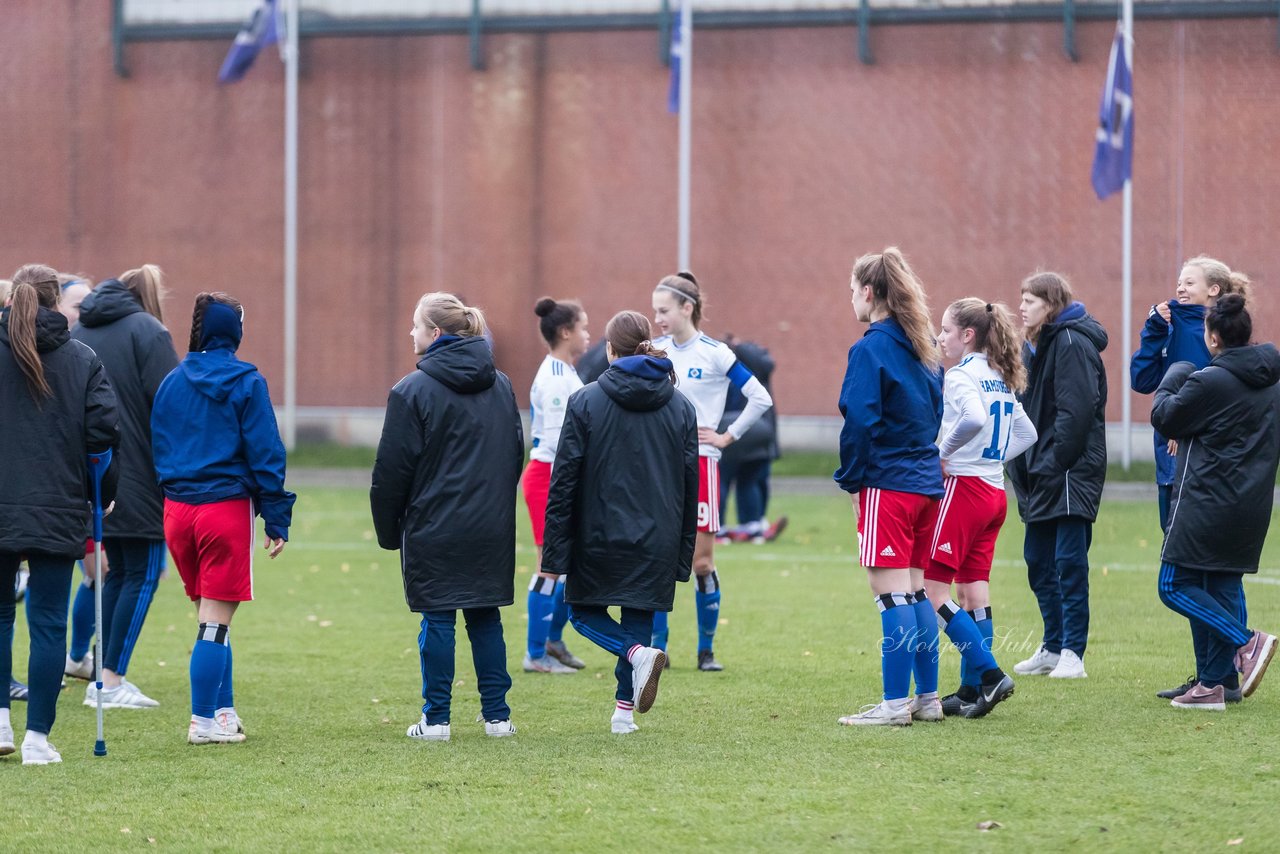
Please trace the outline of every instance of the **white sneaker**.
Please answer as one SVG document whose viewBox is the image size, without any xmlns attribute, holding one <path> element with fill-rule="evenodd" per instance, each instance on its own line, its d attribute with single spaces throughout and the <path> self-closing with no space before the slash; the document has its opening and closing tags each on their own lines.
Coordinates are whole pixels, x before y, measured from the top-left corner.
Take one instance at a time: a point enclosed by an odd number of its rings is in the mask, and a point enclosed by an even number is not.
<svg viewBox="0 0 1280 854">
<path fill-rule="evenodd" d="M 646 713 L 652 706 L 656 699 L 660 677 L 666 666 L 667 657 L 664 651 L 653 647 L 644 647 L 636 651 L 630 662 L 633 668 L 633 695 L 635 699 L 635 712 Z"/>
<path fill-rule="evenodd" d="M 93 682 L 95 674 L 94 660 L 92 651 L 90 651 L 78 662 L 73 659 L 68 655 L 64 667 L 64 674 L 71 677 Z"/>
<path fill-rule="evenodd" d="M 241 732 L 237 732 L 228 728 L 221 722 L 215 719 L 208 724 L 193 717 L 189 725 L 188 738 L 189 743 L 195 745 L 214 743 L 239 743 L 245 741 L 245 735 Z"/>
<path fill-rule="evenodd" d="M 881 703 L 862 707 L 857 714 L 840 717 L 837 722 L 841 725 L 852 726 L 876 725 L 885 726 L 910 726 L 913 720 L 910 705 L 905 703 L 899 710 L 894 708 L 886 701 Z"/>
<path fill-rule="evenodd" d="M 427 723 L 425 713 L 419 721 L 407 729 L 406 735 L 411 738 L 427 741 L 450 741 L 450 723 L 432 725 Z"/>
<path fill-rule="evenodd" d="M 914 721 L 935 722 L 943 721 L 945 716 L 940 698 L 936 696 L 923 700 L 917 696 L 912 698 L 909 708 L 910 715 Z"/>
<path fill-rule="evenodd" d="M 495 737 L 495 738 L 512 736 L 516 734 L 516 729 L 509 719 L 494 721 L 486 721 L 484 725 L 486 736 Z"/>
<path fill-rule="evenodd" d="M 1063 649 L 1057 666 L 1048 674 L 1051 678 L 1070 679 L 1078 679 L 1087 677 L 1082 661 L 1076 653 L 1068 649 Z"/>
<path fill-rule="evenodd" d="M 10 725 L 0 725 L 0 756 L 11 754 L 15 752 L 15 747 L 13 731 Z"/>
<path fill-rule="evenodd" d="M 123 679 L 121 684 L 114 688 L 102 688 L 102 704 L 104 709 L 141 709 L 158 707 L 160 702 L 145 696 L 135 685 Z M 91 683 L 86 693 L 85 705 L 96 706 L 96 683 Z"/>
<path fill-rule="evenodd" d="M 638 731 L 639 727 L 634 721 L 633 713 L 615 709 L 611 719 L 611 732 L 614 734 L 627 734 Z"/>
<path fill-rule="evenodd" d="M 1013 672 L 1023 675 L 1042 675 L 1051 673 L 1057 666 L 1060 660 L 1060 654 L 1048 652 L 1042 645 L 1033 656 L 1014 665 Z"/>
<path fill-rule="evenodd" d="M 22 748 L 23 765 L 43 765 L 60 763 L 62 759 L 56 748 L 50 743 L 46 742 L 40 745 L 24 740 Z"/>
<path fill-rule="evenodd" d="M 557 674 L 569 674 L 578 672 L 575 668 L 569 667 L 547 653 L 536 659 L 532 658 L 526 653 L 523 662 L 523 671 L 528 672 L 533 672 Z"/>
<path fill-rule="evenodd" d="M 237 713 L 233 707 L 223 707 L 215 711 L 214 719 L 223 729 L 240 734 L 244 733 L 243 724 Z"/>
</svg>

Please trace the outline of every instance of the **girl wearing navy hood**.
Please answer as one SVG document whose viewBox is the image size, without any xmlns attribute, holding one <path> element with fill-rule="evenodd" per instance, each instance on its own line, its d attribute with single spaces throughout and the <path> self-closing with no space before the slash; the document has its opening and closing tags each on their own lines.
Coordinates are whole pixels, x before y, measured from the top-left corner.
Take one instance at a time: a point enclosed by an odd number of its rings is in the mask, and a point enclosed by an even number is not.
<svg viewBox="0 0 1280 854">
<path fill-rule="evenodd" d="M 255 366 L 235 358 L 243 333 L 243 310 L 238 300 L 223 293 L 201 293 L 196 297 L 188 354 L 160 385 L 150 417 L 156 474 L 164 495 L 164 534 L 188 595 L 197 605 L 199 628 L 190 663 L 192 717 L 187 738 L 190 744 L 243 742 L 244 728 L 234 707 L 232 653 L 229 640 L 229 625 L 239 603 L 253 599 L 252 558 L 255 516 L 261 515 L 266 526 L 264 548 L 273 559 L 285 548 L 295 495 L 284 489 L 286 457 L 265 380 Z"/>
<path fill-rule="evenodd" d="M 1101 355 L 1108 341 L 1104 328 L 1073 297 L 1069 282 L 1056 272 L 1039 272 L 1023 281 L 1020 310 L 1024 326 L 1023 358 L 1028 370 L 1027 388 L 1020 398 L 1038 434 L 1035 445 L 1008 466 L 1025 528 L 1024 553 L 1031 588 L 1037 599 L 1044 624 L 1043 645 L 1029 658 L 1015 665 L 1015 673 L 1027 675 L 1046 674 L 1056 678 L 1085 678 L 1083 661 L 1089 630 L 1088 552 L 1106 473 L 1105 407 L 1108 393 Z"/>
<path fill-rule="evenodd" d="M 838 406 L 844 419 L 840 440 L 841 467 L 833 476 L 839 487 L 853 494 L 861 566 L 865 567 L 873 596 L 881 614 L 883 702 L 839 719 L 841 725 L 910 725 L 913 720 L 942 720 L 938 697 L 938 621 L 924 588 L 924 569 L 927 565 L 938 508 L 944 489 L 937 439 L 943 412 L 941 357 L 930 322 L 924 287 L 895 246 L 881 253 L 864 255 L 855 262 L 851 284 L 853 309 L 859 322 L 871 324 L 861 340 L 851 346 Z M 916 681 L 916 702 L 909 699 L 912 674 Z"/>
<path fill-rule="evenodd" d="M 411 334 L 419 365 L 391 389 L 370 490 L 371 509 L 380 547 L 400 552 L 406 604 L 422 617 L 419 639 L 423 702 L 421 719 L 407 729 L 407 737 L 429 741 L 450 740 L 451 690 L 454 678 L 456 612 L 462 609 L 471 646 L 486 736 L 499 737 L 515 735 L 506 696 L 511 686 L 499 608 L 514 602 L 515 546 L 515 497 L 524 455 L 522 425 L 509 379 L 495 368 L 482 312 L 447 293 L 428 293 L 418 302 Z"/>
<path fill-rule="evenodd" d="M 567 574 L 566 597 L 576 631 L 617 657 L 615 704 L 610 731 L 623 735 L 637 730 L 632 712 L 647 712 L 656 697 L 659 679 L 667 661 L 664 650 L 650 646 L 655 612 L 667 613 L 672 609 L 676 582 L 687 582 L 692 572 L 698 520 L 699 486 L 698 424 L 696 408 L 684 395 L 675 393 L 674 363 L 652 344 L 649 320 L 637 312 L 623 311 L 610 320 L 605 335 L 609 367 L 598 380 L 570 397 L 554 466 L 546 512 L 542 571 Z M 621 607 L 621 623 L 613 621 L 606 608 Z"/>
</svg>

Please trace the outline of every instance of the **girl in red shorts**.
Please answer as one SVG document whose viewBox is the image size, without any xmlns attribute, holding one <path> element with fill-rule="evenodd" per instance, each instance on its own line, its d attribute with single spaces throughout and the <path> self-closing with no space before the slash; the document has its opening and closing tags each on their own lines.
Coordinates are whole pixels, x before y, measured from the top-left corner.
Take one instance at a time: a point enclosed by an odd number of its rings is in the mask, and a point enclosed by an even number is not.
<svg viewBox="0 0 1280 854">
<path fill-rule="evenodd" d="M 201 293 L 196 297 L 188 355 L 162 383 L 155 397 L 151 419 L 154 458 L 158 479 L 165 496 L 164 535 L 189 597 L 197 604 L 199 629 L 190 664 L 192 716 L 187 740 L 193 744 L 241 742 L 246 736 L 234 706 L 229 625 L 239 603 L 253 599 L 252 555 L 256 515 L 264 518 L 267 554 L 273 559 L 285 548 L 295 495 L 284 489 L 285 450 L 278 431 L 265 380 L 253 365 L 235 357 L 242 335 L 243 309 L 238 301 L 223 293 Z"/>
<path fill-rule="evenodd" d="M 1006 516 L 1003 464 L 1033 445 L 1038 435 L 1015 395 L 1025 388 L 1026 372 L 1020 356 L 1020 340 L 1006 306 L 970 297 L 953 302 L 943 314 L 939 343 L 946 357 L 960 362 L 945 375 L 944 412 L 939 447 L 945 475 L 945 488 L 925 575 L 925 589 L 945 626 L 945 631 L 962 654 L 961 688 L 941 700 L 943 714 L 977 718 L 1014 692 L 1014 682 L 998 667 L 991 650 L 993 635 L 989 580 L 996 541 Z M 953 581 L 957 588 L 957 601 L 950 596 Z"/>
</svg>

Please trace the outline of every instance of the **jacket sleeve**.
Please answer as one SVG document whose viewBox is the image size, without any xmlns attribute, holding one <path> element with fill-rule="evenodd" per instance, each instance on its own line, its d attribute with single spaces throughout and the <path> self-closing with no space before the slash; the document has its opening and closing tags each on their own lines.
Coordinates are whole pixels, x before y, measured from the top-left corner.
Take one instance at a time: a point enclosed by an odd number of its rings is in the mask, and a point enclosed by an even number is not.
<svg viewBox="0 0 1280 854">
<path fill-rule="evenodd" d="M 417 464 L 424 451 L 424 438 L 422 426 L 410 403 L 400 390 L 393 388 L 388 399 L 383 429 L 377 451 L 370 491 L 370 505 L 378 543 L 382 549 L 399 550 L 402 546 L 403 523 L 413 485 Z"/>
<path fill-rule="evenodd" d="M 582 467 L 587 449 L 588 418 L 585 405 L 585 396 L 577 391 L 568 402 L 553 467 L 546 508 L 542 568 L 545 573 L 568 574 L 571 568 L 576 522 L 574 515 L 581 483 Z"/>
<path fill-rule="evenodd" d="M 265 379 L 258 373 L 250 377 L 249 390 L 240 418 L 241 438 L 245 456 L 253 480 L 254 500 L 258 513 L 263 517 L 266 535 L 272 539 L 288 539 L 292 507 L 296 499 L 294 494 L 285 490 L 286 452 L 280 436 Z"/>
<path fill-rule="evenodd" d="M 861 490 L 869 460 L 872 428 L 881 420 L 882 399 L 879 378 L 879 367 L 866 348 L 856 345 L 851 349 L 839 401 L 839 410 L 844 419 L 839 441 L 840 467 L 834 475 L 835 482 L 847 492 L 856 493 Z"/>
<path fill-rule="evenodd" d="M 1164 349 L 1168 342 L 1170 332 L 1170 328 L 1153 306 L 1141 331 L 1139 349 L 1132 355 L 1129 367 L 1132 387 L 1137 392 L 1147 394 L 1154 392 L 1160 383 L 1164 373 Z"/>
<path fill-rule="evenodd" d="M 1058 467 L 1064 471 L 1071 468 L 1084 453 L 1099 403 L 1099 386 L 1097 370 L 1091 358 L 1092 344 L 1068 330 L 1060 334 L 1055 355 L 1054 387 L 1056 410 L 1053 432 L 1053 456 Z"/>
<path fill-rule="evenodd" d="M 1150 419 L 1153 427 L 1164 436 L 1179 440 L 1189 439 L 1205 431 L 1218 407 L 1208 404 L 1212 397 L 1212 390 L 1202 371 L 1198 371 L 1191 362 L 1178 362 L 1171 366 L 1157 389 Z"/>
<path fill-rule="evenodd" d="M 676 570 L 676 577 L 678 582 L 687 582 L 691 576 L 694 550 L 697 536 L 697 523 L 699 488 L 699 464 L 696 413 L 691 403 L 685 401 L 684 435 L 682 461 L 684 497 L 682 523 L 682 538 L 680 556 Z"/>
<path fill-rule="evenodd" d="M 154 334 L 150 335 L 135 354 L 142 385 L 148 404 L 152 403 L 161 383 L 179 364 L 170 333 L 162 327 Z"/>
<path fill-rule="evenodd" d="M 85 415 L 85 454 L 103 452 L 117 447 L 120 441 L 117 397 L 108 379 L 102 362 L 96 356 L 91 360 L 90 372 L 86 390 Z M 104 473 L 102 484 L 102 500 L 105 507 L 115 499 L 120 475 L 120 467 L 114 458 Z"/>
</svg>

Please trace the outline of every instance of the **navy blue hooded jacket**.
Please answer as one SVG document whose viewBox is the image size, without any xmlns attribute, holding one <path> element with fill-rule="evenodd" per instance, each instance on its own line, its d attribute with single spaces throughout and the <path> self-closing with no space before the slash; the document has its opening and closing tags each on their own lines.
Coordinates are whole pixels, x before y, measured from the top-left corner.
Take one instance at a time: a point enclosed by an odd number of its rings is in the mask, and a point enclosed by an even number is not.
<svg viewBox="0 0 1280 854">
<path fill-rule="evenodd" d="M 944 493 L 940 459 L 936 442 L 943 414 L 942 370 L 924 366 L 898 320 L 890 318 L 872 323 L 862 339 L 850 348 L 838 406 L 844 421 L 840 437 L 840 468 L 834 475 L 835 482 L 847 492 L 858 493 L 864 486 L 941 498 Z"/>
<path fill-rule="evenodd" d="M 1211 357 L 1203 336 L 1206 307 L 1171 300 L 1168 304 L 1171 311 L 1171 320 L 1167 324 L 1153 306 L 1140 334 L 1140 347 L 1131 357 L 1130 368 L 1132 388 L 1139 393 L 1150 394 L 1156 391 L 1171 365 L 1180 362 L 1190 362 L 1197 370 L 1209 364 Z M 1153 436 L 1157 485 L 1168 485 L 1173 482 L 1175 473 L 1175 459 L 1167 453 L 1167 437 L 1154 430 Z"/>
<path fill-rule="evenodd" d="M 215 339 L 207 350 L 189 353 L 162 383 L 154 399 L 151 426 L 156 473 L 166 497 L 182 503 L 198 505 L 246 497 L 251 498 L 270 538 L 287 540 L 295 494 L 284 490 L 286 456 L 264 378 L 253 365 L 236 359 L 233 341 Z"/>
</svg>

